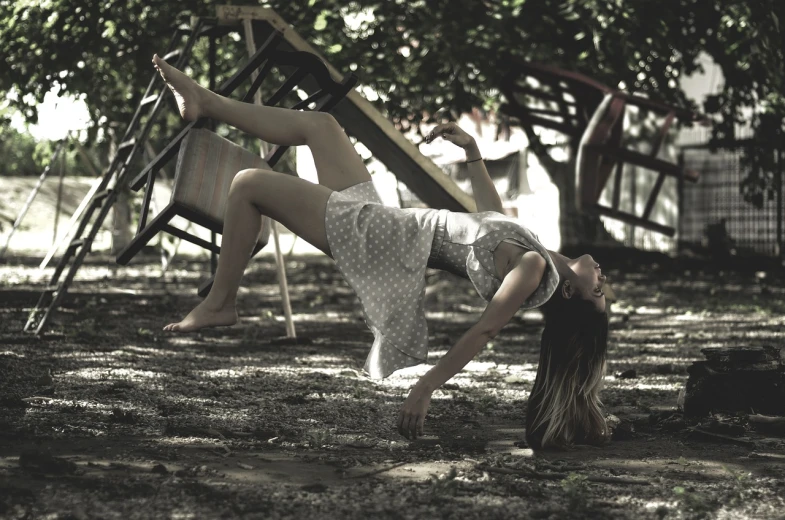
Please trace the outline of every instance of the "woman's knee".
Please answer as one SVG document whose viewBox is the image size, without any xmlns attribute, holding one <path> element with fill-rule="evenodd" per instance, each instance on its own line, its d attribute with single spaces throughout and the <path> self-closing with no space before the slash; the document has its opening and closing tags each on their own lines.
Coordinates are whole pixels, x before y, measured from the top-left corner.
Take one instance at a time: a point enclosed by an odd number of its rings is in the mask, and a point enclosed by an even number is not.
<svg viewBox="0 0 785 520">
<path fill-rule="evenodd" d="M 275 174 L 277 173 L 269 170 L 250 168 L 248 169 L 240 170 L 234 177 L 230 186 L 229 195 L 231 197 L 236 197 L 250 194 L 251 189 L 259 185 L 271 174 Z"/>
<path fill-rule="evenodd" d="M 326 135 L 336 132 L 343 132 L 342 128 L 335 118 L 331 114 L 324 112 L 310 112 L 305 139 L 307 143 Z"/>
</svg>

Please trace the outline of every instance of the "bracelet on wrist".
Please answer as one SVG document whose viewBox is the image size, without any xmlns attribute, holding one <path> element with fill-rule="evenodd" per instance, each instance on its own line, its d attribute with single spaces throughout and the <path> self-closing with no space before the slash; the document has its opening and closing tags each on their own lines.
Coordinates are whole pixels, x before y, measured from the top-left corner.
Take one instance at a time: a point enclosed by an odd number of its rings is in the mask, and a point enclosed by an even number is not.
<svg viewBox="0 0 785 520">
<path fill-rule="evenodd" d="M 474 159 L 465 161 L 466 163 L 467 164 L 483 160 L 483 158 L 482 157 Z"/>
</svg>

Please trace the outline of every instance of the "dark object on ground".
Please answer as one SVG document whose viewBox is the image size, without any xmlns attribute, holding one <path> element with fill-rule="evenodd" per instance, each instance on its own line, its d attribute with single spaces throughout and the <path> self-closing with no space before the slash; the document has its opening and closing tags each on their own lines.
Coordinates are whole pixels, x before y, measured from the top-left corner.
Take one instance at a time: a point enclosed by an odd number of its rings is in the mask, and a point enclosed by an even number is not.
<svg viewBox="0 0 785 520">
<path fill-rule="evenodd" d="M 628 379 L 637 378 L 637 373 L 636 369 L 630 369 L 625 371 L 621 372 L 617 375 L 617 378 L 622 379 Z"/>
<path fill-rule="evenodd" d="M 302 490 L 312 493 L 321 493 L 325 492 L 329 488 L 323 484 L 317 483 L 312 484 L 308 484 L 301 487 Z"/>
<path fill-rule="evenodd" d="M 36 384 L 39 386 L 48 387 L 53 386 L 54 382 L 53 376 L 51 368 L 47 368 L 47 373 L 43 375 L 36 380 Z"/>
<path fill-rule="evenodd" d="M 621 421 L 619 425 L 612 432 L 612 440 L 617 441 L 630 440 L 635 438 L 635 428 L 632 422 L 626 421 Z"/>
<path fill-rule="evenodd" d="M 664 375 L 673 374 L 679 374 L 684 372 L 684 370 L 681 366 L 674 363 L 657 364 L 654 370 L 656 374 Z"/>
<path fill-rule="evenodd" d="M 711 432 L 697 427 L 689 427 L 689 438 L 698 440 L 722 442 L 754 448 L 756 444 L 750 440 Z"/>
<path fill-rule="evenodd" d="M 302 337 L 296 337 L 292 338 L 288 337 L 277 337 L 270 340 L 270 345 L 309 345 L 313 344 L 312 338 Z"/>
<path fill-rule="evenodd" d="M 541 472 L 528 468 L 494 467 L 480 464 L 476 467 L 485 472 L 507 475 L 516 475 L 535 479 L 550 480 L 563 480 L 569 478 L 569 473 L 551 472 Z M 651 485 L 648 481 L 639 479 L 610 476 L 596 475 L 588 475 L 584 478 L 590 482 L 605 483 L 625 485 Z"/>
<path fill-rule="evenodd" d="M 164 465 L 159 463 L 152 467 L 151 472 L 153 473 L 165 475 L 169 473 L 167 469 Z"/>
<path fill-rule="evenodd" d="M 686 416 L 703 416 L 714 411 L 747 412 L 751 410 L 770 415 L 785 415 L 785 367 L 783 367 L 783 353 L 781 347 L 763 346 L 755 347 L 704 348 L 700 351 L 707 357 L 706 361 L 698 361 L 688 368 L 689 377 L 686 387 L 684 409 Z"/>
<path fill-rule="evenodd" d="M 713 257 L 720 259 L 725 259 L 734 253 L 735 242 L 731 237 L 727 229 L 727 219 L 722 218 L 717 222 L 706 226 L 705 236 L 707 237 L 709 251 Z"/>
<path fill-rule="evenodd" d="M 23 468 L 27 470 L 43 473 L 60 474 L 72 474 L 76 472 L 77 466 L 74 462 L 53 456 L 49 453 L 33 449 L 24 451 L 20 454 L 19 461 L 19 465 Z"/>
<path fill-rule="evenodd" d="M 133 424 L 137 423 L 137 418 L 133 411 L 129 410 L 124 410 L 116 407 L 112 409 L 110 417 L 111 422 L 126 424 Z"/>
<path fill-rule="evenodd" d="M 635 438 L 636 431 L 634 421 L 627 418 L 623 420 L 616 416 L 611 414 L 606 416 L 606 423 L 610 431 L 612 440 L 620 441 L 621 440 L 629 440 Z"/>
<path fill-rule="evenodd" d="M 785 435 L 785 417 L 772 417 L 763 415 L 759 415 L 749 415 L 749 424 L 756 430 L 781 435 Z"/>
<path fill-rule="evenodd" d="M 659 412 L 650 414 L 649 419 L 650 426 L 655 426 L 660 430 L 668 432 L 674 432 L 683 430 L 686 426 L 684 419 L 682 414 L 677 412 Z"/>
<path fill-rule="evenodd" d="M 746 432 L 745 427 L 740 424 L 735 424 L 732 422 L 725 420 L 719 420 L 715 418 L 708 421 L 701 422 L 699 426 L 702 430 L 723 435 L 737 436 L 743 436 Z"/>
<path fill-rule="evenodd" d="M 16 394 L 11 394 L 13 395 L 0 396 L 0 407 L 9 408 L 19 408 L 24 409 L 29 406 L 27 402 L 23 400 L 20 396 Z"/>
</svg>

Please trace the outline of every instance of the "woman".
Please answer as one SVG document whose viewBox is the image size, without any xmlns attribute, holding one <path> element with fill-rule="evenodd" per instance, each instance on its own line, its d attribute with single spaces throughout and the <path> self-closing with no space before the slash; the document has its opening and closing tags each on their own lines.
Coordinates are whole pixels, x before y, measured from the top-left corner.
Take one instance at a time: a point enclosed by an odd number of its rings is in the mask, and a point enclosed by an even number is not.
<svg viewBox="0 0 785 520">
<path fill-rule="evenodd" d="M 502 206 L 473 139 L 453 123 L 438 125 L 427 138 L 428 143 L 439 136 L 465 149 L 478 211 L 470 214 L 430 209 L 399 209 L 382 205 L 363 162 L 339 125 L 329 114 L 247 104 L 222 97 L 202 87 L 155 55 L 152 60 L 175 96 L 182 117 L 189 121 L 210 116 L 270 143 L 291 146 L 308 145 L 312 152 L 320 184 L 267 170 L 251 169 L 239 172 L 231 185 L 225 218 L 222 249 L 212 289 L 206 299 L 179 322 L 165 326 L 166 331 L 189 332 L 205 327 L 234 325 L 237 320 L 235 303 L 238 287 L 260 229 L 260 214 L 274 219 L 334 259 L 341 272 L 358 295 L 375 340 L 365 366 L 371 377 L 384 377 L 401 368 L 427 361 L 427 330 L 423 306 L 426 266 L 445 269 L 470 279 L 488 305 L 481 317 L 411 390 L 398 417 L 398 430 L 408 438 L 420 436 L 432 393 L 465 366 L 502 329 L 519 309 L 542 306 L 546 320 L 540 364 L 528 411 L 527 436 L 533 446 L 567 445 L 575 442 L 600 441 L 606 437 L 606 427 L 597 402 L 603 373 L 607 334 L 607 320 L 600 268 L 588 254 L 574 260 L 546 250 L 529 230 L 503 214 Z"/>
</svg>

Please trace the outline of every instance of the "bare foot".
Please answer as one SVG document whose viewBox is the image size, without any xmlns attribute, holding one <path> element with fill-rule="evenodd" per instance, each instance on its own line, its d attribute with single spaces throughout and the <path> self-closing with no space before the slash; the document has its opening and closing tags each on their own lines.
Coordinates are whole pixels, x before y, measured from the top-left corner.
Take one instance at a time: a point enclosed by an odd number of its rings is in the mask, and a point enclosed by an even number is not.
<svg viewBox="0 0 785 520">
<path fill-rule="evenodd" d="M 217 310 L 210 309 L 203 301 L 196 307 L 180 322 L 166 325 L 162 330 L 177 332 L 192 332 L 204 328 L 209 327 L 230 326 L 236 324 L 238 320 L 237 312 L 234 306 L 227 306 Z"/>
<path fill-rule="evenodd" d="M 174 95 L 181 115 L 187 121 L 194 121 L 204 116 L 203 107 L 203 102 L 206 96 L 209 92 L 183 73 L 167 63 L 155 53 L 152 61 L 166 83 Z"/>
</svg>

